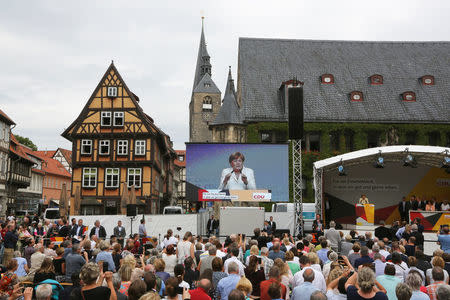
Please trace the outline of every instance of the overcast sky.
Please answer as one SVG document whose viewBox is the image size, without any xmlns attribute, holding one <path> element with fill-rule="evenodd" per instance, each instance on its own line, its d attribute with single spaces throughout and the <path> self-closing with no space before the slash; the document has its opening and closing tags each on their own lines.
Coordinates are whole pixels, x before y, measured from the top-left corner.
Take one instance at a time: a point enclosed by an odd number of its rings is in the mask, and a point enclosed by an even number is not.
<svg viewBox="0 0 450 300">
<path fill-rule="evenodd" d="M 71 148 L 71 144 L 60 135 L 79 114 L 112 60 L 130 89 L 140 97 L 142 107 L 171 138 L 176 149 L 184 149 L 188 136 L 188 105 L 190 100 L 201 26 L 201 14 L 205 15 L 205 34 L 213 68 L 213 78 L 220 90 L 224 90 L 229 64 L 236 78 L 238 37 L 290 38 L 297 39 L 377 40 L 444 41 L 450 40 L 450 0 L 418 1 L 409 0 L 369 1 L 242 1 L 87 1 L 3 1 L 0 11 L 0 107 L 18 124 L 12 132 L 31 138 L 40 149 Z"/>
</svg>

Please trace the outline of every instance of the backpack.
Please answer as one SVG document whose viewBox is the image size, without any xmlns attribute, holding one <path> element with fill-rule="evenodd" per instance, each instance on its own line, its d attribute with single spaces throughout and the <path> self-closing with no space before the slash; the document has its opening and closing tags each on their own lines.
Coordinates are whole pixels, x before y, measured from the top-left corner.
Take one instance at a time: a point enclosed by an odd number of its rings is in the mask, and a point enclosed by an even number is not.
<svg viewBox="0 0 450 300">
<path fill-rule="evenodd" d="M 52 292 L 51 299 L 53 300 L 57 300 L 59 299 L 59 295 L 64 289 L 60 283 L 55 280 L 51 279 L 46 279 L 35 286 L 34 290 L 34 294 L 35 293 L 38 286 L 44 284 L 50 284 L 52 287 Z"/>
</svg>

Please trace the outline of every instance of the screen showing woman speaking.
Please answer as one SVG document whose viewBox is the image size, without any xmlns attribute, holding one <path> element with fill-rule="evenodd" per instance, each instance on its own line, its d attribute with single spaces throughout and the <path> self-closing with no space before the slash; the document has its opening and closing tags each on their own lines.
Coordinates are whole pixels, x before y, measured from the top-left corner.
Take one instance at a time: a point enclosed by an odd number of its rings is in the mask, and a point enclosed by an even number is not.
<svg viewBox="0 0 450 300">
<path fill-rule="evenodd" d="M 201 144 L 187 143 L 186 148 L 186 197 L 192 201 L 216 201 L 221 200 L 255 202 L 278 201 L 289 202 L 289 193 L 288 144 Z"/>
</svg>

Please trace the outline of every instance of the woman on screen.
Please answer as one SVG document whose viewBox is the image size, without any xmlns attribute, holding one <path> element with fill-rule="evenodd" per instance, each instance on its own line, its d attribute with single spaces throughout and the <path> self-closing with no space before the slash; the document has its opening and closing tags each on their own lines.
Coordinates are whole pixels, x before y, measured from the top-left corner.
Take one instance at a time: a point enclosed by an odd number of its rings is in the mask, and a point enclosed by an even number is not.
<svg viewBox="0 0 450 300">
<path fill-rule="evenodd" d="M 245 157 L 241 152 L 236 152 L 231 154 L 229 158 L 229 163 L 232 168 L 227 168 L 222 171 L 221 176 L 219 187 L 218 190 L 226 190 L 224 189 L 233 190 L 256 190 L 256 185 L 253 170 L 244 166 Z"/>
</svg>

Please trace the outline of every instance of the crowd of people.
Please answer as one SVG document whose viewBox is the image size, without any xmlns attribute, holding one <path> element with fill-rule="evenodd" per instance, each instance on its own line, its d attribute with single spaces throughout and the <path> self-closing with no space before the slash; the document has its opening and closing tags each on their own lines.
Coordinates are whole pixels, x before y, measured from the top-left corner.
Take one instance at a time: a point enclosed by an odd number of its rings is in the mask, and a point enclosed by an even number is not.
<svg viewBox="0 0 450 300">
<path fill-rule="evenodd" d="M 278 235 L 274 229 L 276 224 L 266 224 L 262 229 L 256 228 L 252 237 L 236 234 L 228 236 L 223 240 L 213 235 L 204 238 L 187 232 L 182 237 L 175 235 L 170 228 L 162 241 L 146 238 L 145 222 L 141 221 L 138 233 L 128 238 L 120 220 L 115 228 L 106 230 L 98 220 L 90 231 L 83 224 L 83 220 L 60 220 L 55 224 L 40 224 L 38 219 L 26 217 L 20 223 L 11 218 L 2 223 L 0 255 L 1 262 L 0 299 L 64 299 L 100 300 L 104 299 L 157 300 L 163 298 L 171 300 L 247 300 L 251 299 L 276 300 L 372 299 L 377 300 L 450 300 L 449 276 L 450 270 L 450 237 L 448 225 L 443 227 L 438 239 L 441 249 L 435 251 L 431 257 L 424 254 L 422 228 L 418 219 L 411 224 L 397 224 L 389 228 L 382 225 L 375 230 L 375 237 L 369 232 L 362 235 L 353 230 L 347 235 L 336 229 L 333 220 L 323 235 L 308 234 L 298 241 L 288 234 Z"/>
</svg>

